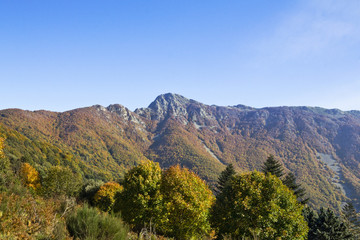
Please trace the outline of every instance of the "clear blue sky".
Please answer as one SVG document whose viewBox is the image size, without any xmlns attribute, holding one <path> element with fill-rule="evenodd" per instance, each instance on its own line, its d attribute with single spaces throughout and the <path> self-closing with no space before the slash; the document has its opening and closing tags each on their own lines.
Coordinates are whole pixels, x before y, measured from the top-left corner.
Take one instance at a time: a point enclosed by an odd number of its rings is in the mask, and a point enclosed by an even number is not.
<svg viewBox="0 0 360 240">
<path fill-rule="evenodd" d="M 105 105 L 119 103 L 131 109 L 148 106 L 159 94 L 170 92 L 180 94 L 207 104 L 226 105 L 244 104 L 255 107 L 290 105 L 301 105 L 360 110 L 360 0 L 322 0 L 284 1 L 254 0 L 241 1 L 197 0 L 108 0 L 104 1 L 60 0 L 0 0 L 0 84 L 1 94 L 0 109 L 16 107 L 31 110 L 42 109 L 61 111 L 97 104 Z"/>
</svg>

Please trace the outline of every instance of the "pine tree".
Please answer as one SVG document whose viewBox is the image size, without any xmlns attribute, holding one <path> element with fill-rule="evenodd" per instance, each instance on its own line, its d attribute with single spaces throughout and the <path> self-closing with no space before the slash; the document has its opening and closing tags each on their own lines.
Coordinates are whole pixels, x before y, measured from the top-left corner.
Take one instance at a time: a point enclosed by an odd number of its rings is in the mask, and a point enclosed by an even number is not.
<svg viewBox="0 0 360 240">
<path fill-rule="evenodd" d="M 279 178 L 280 178 L 284 175 L 283 171 L 283 167 L 282 165 L 279 161 L 275 159 L 273 155 L 270 155 L 264 163 L 264 164 L 262 168 L 262 172 L 266 174 L 269 173 L 278 177 Z"/>
<path fill-rule="evenodd" d="M 291 190 L 292 190 L 297 197 L 298 202 L 302 204 L 306 204 L 308 202 L 309 198 L 305 197 L 306 193 L 304 188 L 301 187 L 301 185 L 296 183 L 296 178 L 294 174 L 290 172 L 283 179 L 284 174 L 284 170 L 282 165 L 278 160 L 277 161 L 273 155 L 270 155 L 264 163 L 263 167 L 262 168 L 262 172 L 266 174 L 269 173 L 278 177 L 283 183 L 285 185 Z"/>
<path fill-rule="evenodd" d="M 216 195 L 217 195 L 222 192 L 227 183 L 235 174 L 236 173 L 232 164 L 229 164 L 224 171 L 222 171 L 218 180 L 215 191 Z"/>
<path fill-rule="evenodd" d="M 309 229 L 310 232 L 313 229 L 315 229 L 316 223 L 316 221 L 318 217 L 317 213 L 311 208 L 309 206 L 305 206 L 303 209 L 303 211 L 302 216 L 303 214 L 305 221 L 308 223 Z"/>
<path fill-rule="evenodd" d="M 310 210 L 308 216 L 305 216 L 305 218 L 308 222 L 309 228 L 308 239 L 315 240 L 336 240 L 353 239 L 352 235 L 344 222 L 338 217 L 335 214 L 332 210 L 328 209 L 321 208 L 317 216 L 315 216 Z"/>
<path fill-rule="evenodd" d="M 296 178 L 294 174 L 290 172 L 285 177 L 283 181 L 283 184 L 287 186 L 289 189 L 293 191 L 297 198 L 298 202 L 302 203 L 300 204 L 305 204 L 308 202 L 309 198 L 305 197 L 306 193 L 304 188 L 301 187 L 301 184 L 297 184 L 296 182 Z"/>
<path fill-rule="evenodd" d="M 344 221 L 347 225 L 355 240 L 356 239 L 360 239 L 360 223 L 355 209 L 352 203 L 351 202 L 347 202 L 342 209 L 342 213 Z"/>
<path fill-rule="evenodd" d="M 231 181 L 230 181 L 235 175 L 235 171 L 233 165 L 229 164 L 224 171 L 222 171 L 219 177 L 215 192 L 216 194 L 216 202 L 211 210 L 210 217 L 210 221 L 213 228 L 216 229 L 217 235 L 217 239 L 223 239 L 223 236 L 227 234 L 230 230 L 228 228 L 229 226 L 227 221 L 231 219 L 229 206 L 234 200 L 231 193 L 231 185 L 230 187 Z"/>
</svg>

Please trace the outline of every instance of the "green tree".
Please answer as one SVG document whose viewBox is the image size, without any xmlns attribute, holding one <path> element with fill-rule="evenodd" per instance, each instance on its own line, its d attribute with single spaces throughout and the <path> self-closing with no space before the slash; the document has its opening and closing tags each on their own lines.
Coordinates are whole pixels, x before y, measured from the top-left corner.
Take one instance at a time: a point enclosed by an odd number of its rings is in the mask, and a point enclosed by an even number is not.
<svg viewBox="0 0 360 240">
<path fill-rule="evenodd" d="M 296 182 L 296 178 L 294 174 L 290 172 L 283 178 L 284 174 L 284 170 L 282 165 L 278 160 L 277 161 L 273 155 L 270 155 L 264 163 L 264 164 L 262 168 L 262 172 L 265 174 L 271 173 L 273 175 L 277 176 L 283 183 L 285 185 L 291 190 L 293 191 L 296 196 L 298 201 L 302 204 L 306 204 L 308 202 L 309 198 L 306 197 L 306 193 L 305 189 L 301 187 L 301 184 L 297 184 Z"/>
<path fill-rule="evenodd" d="M 124 221 L 128 223 L 134 230 L 139 232 L 145 225 L 152 223 L 156 226 L 161 225 L 163 201 L 162 200 L 162 196 L 160 192 L 160 187 L 162 172 L 159 164 L 151 161 L 147 161 L 133 168 L 125 174 L 123 184 L 124 190 L 115 196 L 114 211 L 119 212 L 120 211 Z"/>
<path fill-rule="evenodd" d="M 215 191 L 217 195 L 221 193 L 223 190 L 225 186 L 231 179 L 235 174 L 236 173 L 232 164 L 229 164 L 224 171 L 221 172 L 217 183 Z"/>
<path fill-rule="evenodd" d="M 231 219 L 229 206 L 231 206 L 230 202 L 233 201 L 231 193 L 231 180 L 235 175 L 235 171 L 232 164 L 229 164 L 223 172 L 221 172 L 218 182 L 217 187 L 216 201 L 211 209 L 210 214 L 210 220 L 212 228 L 216 229 L 218 239 L 222 239 L 224 235 L 230 231 L 229 227 L 228 222 Z"/>
<path fill-rule="evenodd" d="M 284 185 L 288 187 L 289 189 L 293 191 L 296 196 L 298 201 L 302 204 L 306 204 L 308 202 L 309 198 L 306 197 L 306 193 L 305 189 L 301 187 L 301 184 L 297 184 L 296 182 L 296 178 L 294 174 L 290 172 L 290 173 L 287 174 L 283 180 L 282 180 Z"/>
<path fill-rule="evenodd" d="M 208 234 L 210 230 L 209 215 L 209 211 L 214 199 L 214 196 L 204 181 L 202 180 L 194 173 L 185 168 L 182 168 L 177 165 L 169 168 L 164 173 L 161 184 L 161 191 L 163 195 L 165 208 L 164 214 L 166 219 L 162 229 L 167 236 L 174 237 L 177 239 L 198 239 L 202 236 Z"/>
<path fill-rule="evenodd" d="M 86 180 L 81 188 L 81 190 L 79 194 L 79 199 L 82 201 L 87 201 L 90 205 L 94 205 L 94 202 L 93 202 L 95 194 L 97 193 L 100 188 L 100 187 L 104 185 L 104 182 L 100 180 L 91 179 L 87 179 L 89 180 Z"/>
<path fill-rule="evenodd" d="M 309 227 L 309 231 L 310 233 L 311 229 L 316 228 L 313 226 L 315 226 L 318 215 L 317 214 L 313 209 L 306 205 L 303 209 L 303 216 Z"/>
<path fill-rule="evenodd" d="M 0 135 L 0 192 L 5 191 L 7 191 L 14 179 L 14 177 L 11 170 L 11 165 L 9 160 L 5 155 L 3 150 L 4 146 L 4 137 L 3 139 Z"/>
<path fill-rule="evenodd" d="M 359 219 L 357 215 L 357 213 L 352 203 L 350 201 L 343 206 L 342 211 L 343 219 L 349 229 L 349 232 L 353 235 L 353 239 L 360 239 L 360 224 Z"/>
<path fill-rule="evenodd" d="M 80 177 L 76 175 L 68 168 L 63 167 L 59 166 L 51 166 L 47 171 L 45 176 L 42 180 L 42 190 L 44 195 L 49 197 L 62 196 L 60 195 L 72 196 L 76 195 L 79 190 L 81 182 Z"/>
<path fill-rule="evenodd" d="M 306 239 L 308 228 L 306 223 L 302 215 L 302 205 L 298 203 L 295 196 L 277 177 L 270 174 L 265 175 L 256 171 L 253 172 L 235 176 L 231 181 L 229 188 L 225 189 L 227 195 L 225 198 L 227 207 L 227 211 L 222 211 L 218 217 L 224 221 L 221 226 L 226 226 L 226 229 L 216 229 L 218 238 L 220 234 L 228 235 L 232 238 L 237 239 L 245 238 L 274 239 Z M 221 203 L 217 200 L 214 207 Z"/>
<path fill-rule="evenodd" d="M 279 178 L 281 178 L 284 174 L 284 170 L 282 164 L 272 155 L 270 155 L 264 163 L 263 168 L 262 166 L 262 171 L 264 174 L 271 173 L 271 174 L 276 176 Z"/>
<path fill-rule="evenodd" d="M 340 218 L 336 216 L 332 210 L 328 209 L 321 208 L 318 214 L 316 214 L 312 211 L 308 211 L 308 212 L 304 214 L 309 214 L 305 218 L 308 222 L 309 228 L 308 239 L 315 240 L 337 240 L 352 239 L 352 235 L 344 222 L 342 222 Z"/>
</svg>

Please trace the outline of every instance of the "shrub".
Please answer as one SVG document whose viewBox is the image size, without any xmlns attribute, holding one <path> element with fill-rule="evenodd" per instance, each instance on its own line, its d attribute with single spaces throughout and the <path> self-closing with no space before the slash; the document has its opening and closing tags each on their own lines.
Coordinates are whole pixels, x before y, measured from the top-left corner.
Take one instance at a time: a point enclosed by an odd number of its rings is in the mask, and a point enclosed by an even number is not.
<svg viewBox="0 0 360 240">
<path fill-rule="evenodd" d="M 53 231 L 53 223 L 60 221 L 55 214 L 55 207 L 53 203 L 49 201 L 45 201 L 37 196 L 33 196 L 26 191 L 28 190 L 24 188 L 21 196 L 13 193 L 0 193 L 0 239 L 34 239 L 41 236 L 50 236 Z"/>
<path fill-rule="evenodd" d="M 89 207 L 85 205 L 78 209 L 66 218 L 66 224 L 70 235 L 74 237 L 74 239 L 99 240 L 122 240 L 127 239 L 128 229 L 123 223 L 120 219 L 112 215 L 105 213 L 100 213 L 97 209 Z"/>
</svg>

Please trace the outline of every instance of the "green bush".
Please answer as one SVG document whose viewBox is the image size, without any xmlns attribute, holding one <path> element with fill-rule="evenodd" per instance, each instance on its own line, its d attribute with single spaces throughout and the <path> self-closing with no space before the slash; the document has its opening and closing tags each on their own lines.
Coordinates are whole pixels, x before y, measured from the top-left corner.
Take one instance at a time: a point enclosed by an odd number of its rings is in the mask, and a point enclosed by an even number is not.
<svg viewBox="0 0 360 240">
<path fill-rule="evenodd" d="M 97 210 L 86 205 L 85 205 L 68 216 L 66 220 L 66 224 L 70 235 L 74 237 L 74 239 L 87 240 L 122 240 L 127 239 L 128 229 L 119 218 L 105 213 L 101 213 Z"/>
</svg>

